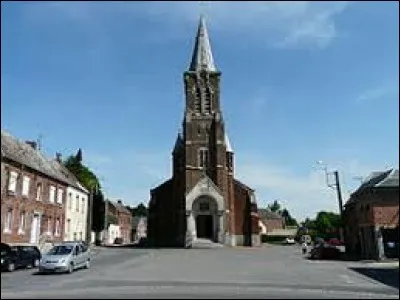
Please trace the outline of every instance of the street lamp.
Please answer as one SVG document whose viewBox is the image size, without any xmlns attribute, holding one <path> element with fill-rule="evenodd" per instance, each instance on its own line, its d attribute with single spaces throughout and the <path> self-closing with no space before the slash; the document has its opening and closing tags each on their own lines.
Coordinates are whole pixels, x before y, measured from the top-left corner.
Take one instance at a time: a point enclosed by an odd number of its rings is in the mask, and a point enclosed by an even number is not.
<svg viewBox="0 0 400 300">
<path fill-rule="evenodd" d="M 341 189 L 340 185 L 338 169 L 331 172 L 328 172 L 327 166 L 321 161 L 317 161 L 317 165 L 321 166 L 325 173 L 327 186 L 331 188 L 336 190 L 338 200 L 340 217 L 342 221 L 342 223 L 344 222 L 343 217 L 343 205 Z M 329 182 L 328 178 L 330 174 L 333 174 L 335 179 L 334 183 L 329 183 Z M 344 232 L 342 227 L 340 231 L 341 238 L 342 242 L 344 239 Z"/>
</svg>

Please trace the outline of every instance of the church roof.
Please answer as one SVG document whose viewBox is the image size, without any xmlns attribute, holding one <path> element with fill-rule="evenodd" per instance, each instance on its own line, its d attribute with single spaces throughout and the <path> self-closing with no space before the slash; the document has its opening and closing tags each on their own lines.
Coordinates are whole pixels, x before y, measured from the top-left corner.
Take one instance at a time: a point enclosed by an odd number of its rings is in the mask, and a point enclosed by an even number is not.
<svg viewBox="0 0 400 300">
<path fill-rule="evenodd" d="M 183 140 L 181 135 L 179 132 L 175 143 L 175 145 L 173 151 L 173 153 L 177 153 L 175 152 L 179 151 L 183 144 Z"/>
<path fill-rule="evenodd" d="M 201 16 L 200 19 L 196 39 L 191 63 L 188 71 L 200 71 L 202 70 L 207 71 L 216 72 L 216 67 L 215 67 L 211 49 L 210 42 L 205 22 L 204 16 Z"/>
<path fill-rule="evenodd" d="M 227 134 L 225 132 L 225 139 L 226 151 L 228 152 L 232 152 L 233 154 L 233 150 L 232 148 Z"/>
</svg>

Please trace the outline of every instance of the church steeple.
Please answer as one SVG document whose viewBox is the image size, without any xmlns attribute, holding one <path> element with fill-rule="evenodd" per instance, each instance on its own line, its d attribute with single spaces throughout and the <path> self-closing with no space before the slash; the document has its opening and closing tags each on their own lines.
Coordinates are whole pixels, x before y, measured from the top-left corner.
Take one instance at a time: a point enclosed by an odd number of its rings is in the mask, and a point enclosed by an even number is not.
<svg viewBox="0 0 400 300">
<path fill-rule="evenodd" d="M 188 71 L 208 71 L 215 72 L 217 71 L 214 62 L 211 49 L 209 38 L 206 26 L 205 21 L 204 15 L 201 15 L 200 18 L 195 44 L 192 57 L 191 63 Z"/>
</svg>

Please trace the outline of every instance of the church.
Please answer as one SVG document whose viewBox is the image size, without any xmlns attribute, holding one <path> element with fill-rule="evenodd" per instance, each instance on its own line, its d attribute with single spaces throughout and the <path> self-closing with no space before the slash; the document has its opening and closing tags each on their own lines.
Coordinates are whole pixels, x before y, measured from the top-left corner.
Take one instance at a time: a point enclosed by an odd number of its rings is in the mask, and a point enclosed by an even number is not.
<svg viewBox="0 0 400 300">
<path fill-rule="evenodd" d="M 192 58 L 189 68 L 183 73 L 185 100 L 186 98 L 182 132 L 178 134 L 172 153 L 172 165 L 173 173 L 171 178 L 150 191 L 151 195 L 149 205 L 148 228 L 147 232 L 149 245 L 156 247 L 192 247 L 197 241 L 208 240 L 212 242 L 230 246 L 258 246 L 260 242 L 258 222 L 257 205 L 254 190 L 235 178 L 234 161 L 234 152 L 229 141 L 225 126 L 220 103 L 220 85 L 221 73 L 215 66 L 205 20 L 202 15 L 199 22 Z"/>
</svg>

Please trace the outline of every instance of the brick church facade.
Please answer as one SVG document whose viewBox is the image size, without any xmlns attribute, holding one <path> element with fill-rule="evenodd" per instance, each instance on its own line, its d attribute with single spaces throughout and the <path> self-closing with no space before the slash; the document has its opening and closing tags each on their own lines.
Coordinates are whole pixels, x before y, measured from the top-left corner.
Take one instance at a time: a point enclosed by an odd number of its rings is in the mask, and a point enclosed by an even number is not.
<svg viewBox="0 0 400 300">
<path fill-rule="evenodd" d="M 215 67 L 205 22 L 201 16 L 196 38 L 192 60 L 189 68 L 184 74 L 184 86 L 186 102 L 182 133 L 178 134 L 172 155 L 173 159 L 173 173 L 171 178 L 152 190 L 149 205 L 148 232 L 148 238 L 150 245 L 158 247 L 189 247 L 199 239 L 206 239 L 214 242 L 232 246 L 240 245 L 251 246 L 260 245 L 258 222 L 257 207 L 253 188 L 252 189 L 234 178 L 234 153 L 229 142 L 226 132 L 220 104 L 220 80 L 221 74 Z"/>
</svg>

